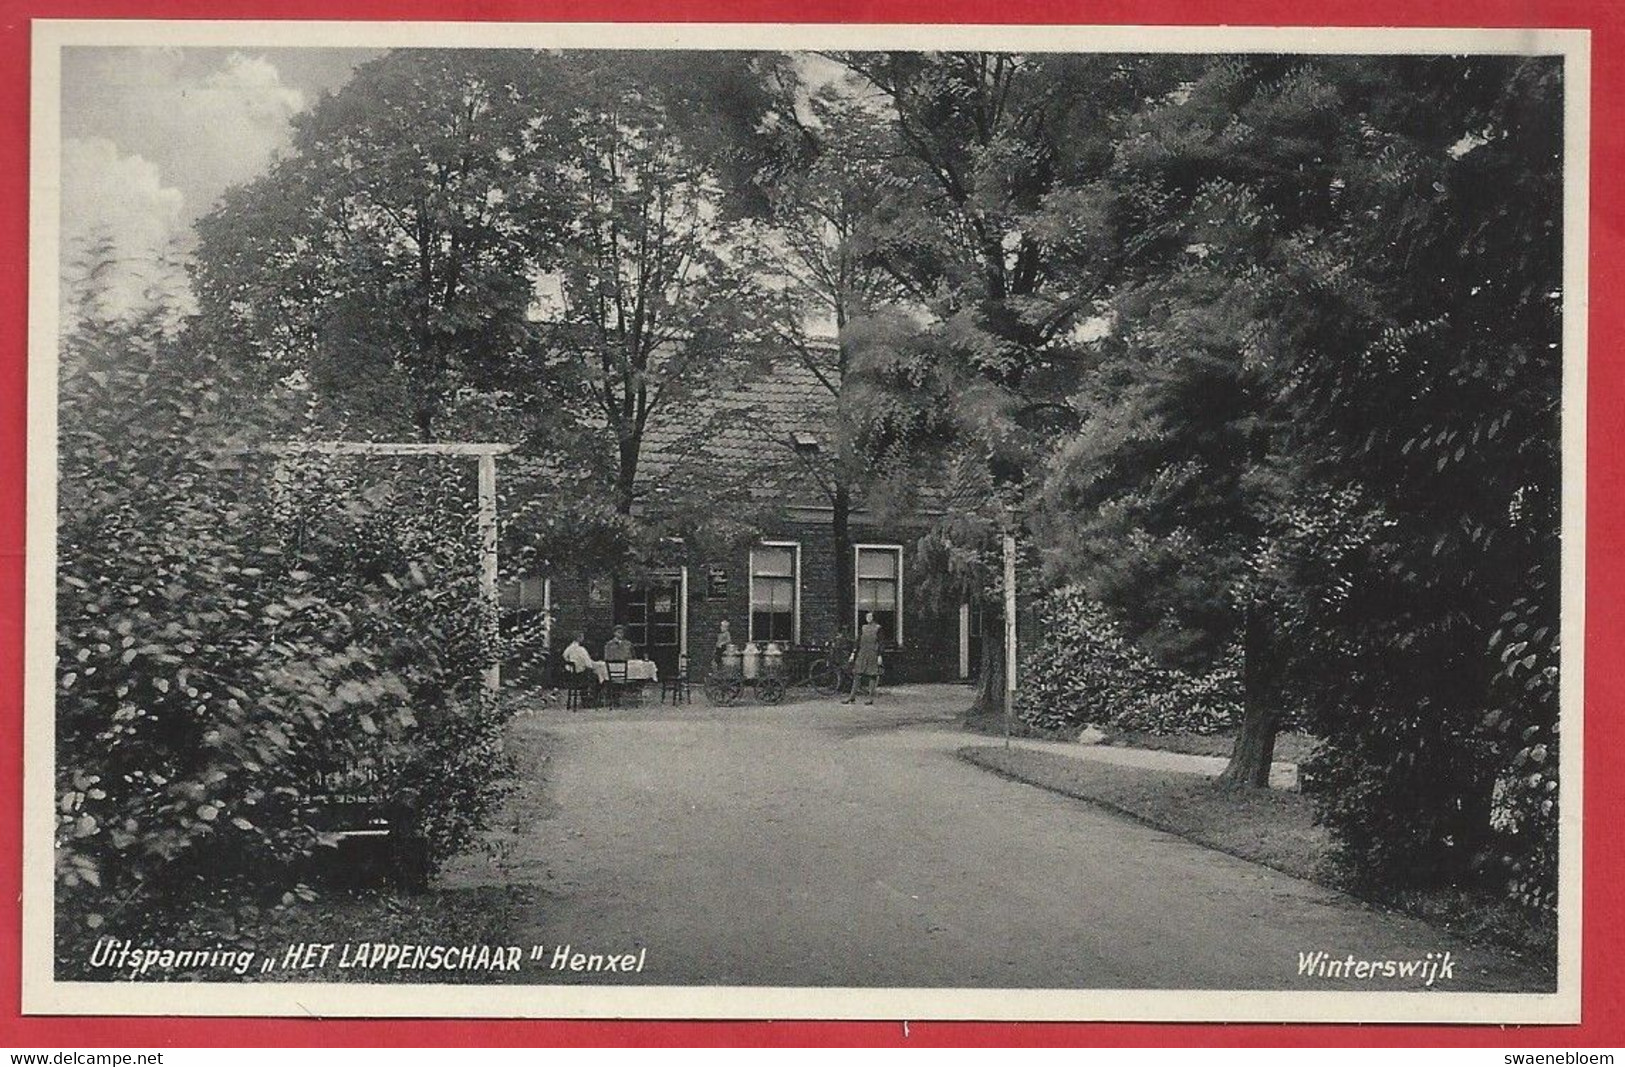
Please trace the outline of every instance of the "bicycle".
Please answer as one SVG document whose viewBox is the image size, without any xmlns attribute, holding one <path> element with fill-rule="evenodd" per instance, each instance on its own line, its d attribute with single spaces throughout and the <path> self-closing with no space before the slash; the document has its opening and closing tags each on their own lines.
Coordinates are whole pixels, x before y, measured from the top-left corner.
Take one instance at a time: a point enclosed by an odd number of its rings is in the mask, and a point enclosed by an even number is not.
<svg viewBox="0 0 1625 1067">
<path fill-rule="evenodd" d="M 823 696 L 835 695 L 850 688 L 852 677 L 850 656 L 839 649 L 826 646 L 812 659 L 800 684 L 812 688 Z"/>
</svg>

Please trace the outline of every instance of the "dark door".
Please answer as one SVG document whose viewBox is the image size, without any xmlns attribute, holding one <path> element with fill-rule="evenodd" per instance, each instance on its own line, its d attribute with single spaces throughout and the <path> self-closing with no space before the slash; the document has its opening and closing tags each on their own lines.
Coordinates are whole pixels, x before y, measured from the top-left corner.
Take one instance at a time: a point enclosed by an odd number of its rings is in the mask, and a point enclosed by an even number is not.
<svg viewBox="0 0 1625 1067">
<path fill-rule="evenodd" d="M 617 583 L 614 618 L 617 625 L 625 626 L 627 638 L 635 648 L 637 657 L 654 660 L 662 677 L 670 677 L 677 669 L 681 635 L 681 621 L 680 582 L 678 576 L 656 578 L 645 581 Z"/>
</svg>

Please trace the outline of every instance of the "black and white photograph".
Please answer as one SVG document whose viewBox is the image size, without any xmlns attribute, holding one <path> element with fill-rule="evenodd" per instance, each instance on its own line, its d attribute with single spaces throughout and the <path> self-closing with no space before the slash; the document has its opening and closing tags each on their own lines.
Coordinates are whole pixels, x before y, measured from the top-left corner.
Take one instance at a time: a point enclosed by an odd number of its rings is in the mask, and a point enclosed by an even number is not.
<svg viewBox="0 0 1625 1067">
<path fill-rule="evenodd" d="M 1552 1022 L 1578 1020 L 1588 38 L 1583 31 L 68 22 L 34 24 L 24 1012 L 54 1014 Z"/>
</svg>

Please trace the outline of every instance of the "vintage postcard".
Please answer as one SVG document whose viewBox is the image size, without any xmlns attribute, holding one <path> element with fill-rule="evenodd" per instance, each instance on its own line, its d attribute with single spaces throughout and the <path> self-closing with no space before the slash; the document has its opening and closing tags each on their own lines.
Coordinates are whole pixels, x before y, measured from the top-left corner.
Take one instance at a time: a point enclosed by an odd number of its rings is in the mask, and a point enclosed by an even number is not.
<svg viewBox="0 0 1625 1067">
<path fill-rule="evenodd" d="M 1578 1020 L 1589 42 L 1586 31 L 39 21 L 34 22 L 24 1004 L 28 1014 L 1452 1022 L 1500 1024 Z"/>
</svg>

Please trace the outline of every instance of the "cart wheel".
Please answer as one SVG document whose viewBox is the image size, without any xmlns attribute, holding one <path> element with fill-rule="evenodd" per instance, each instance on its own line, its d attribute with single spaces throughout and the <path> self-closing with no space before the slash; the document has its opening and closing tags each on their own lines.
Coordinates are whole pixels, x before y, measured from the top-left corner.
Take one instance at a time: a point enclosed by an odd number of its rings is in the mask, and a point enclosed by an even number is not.
<svg viewBox="0 0 1625 1067">
<path fill-rule="evenodd" d="M 813 687 L 822 695 L 829 696 L 837 694 L 841 689 L 841 679 L 839 669 L 832 663 L 825 659 L 820 659 L 813 664 L 809 671 L 809 679 Z"/>
<path fill-rule="evenodd" d="M 758 686 L 758 693 L 761 701 L 766 704 L 779 704 L 785 697 L 785 684 L 780 678 L 768 678 L 762 680 Z"/>
<path fill-rule="evenodd" d="M 716 705 L 723 705 L 729 702 L 729 685 L 726 679 L 712 677 L 707 679 L 704 689 L 707 698 L 710 703 Z"/>
<path fill-rule="evenodd" d="M 723 703 L 729 706 L 736 704 L 742 697 L 744 690 L 744 684 L 741 679 L 728 679 L 725 683 L 725 695 Z"/>
</svg>

